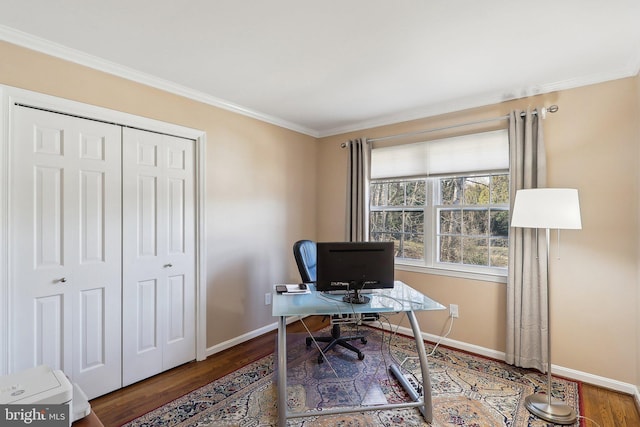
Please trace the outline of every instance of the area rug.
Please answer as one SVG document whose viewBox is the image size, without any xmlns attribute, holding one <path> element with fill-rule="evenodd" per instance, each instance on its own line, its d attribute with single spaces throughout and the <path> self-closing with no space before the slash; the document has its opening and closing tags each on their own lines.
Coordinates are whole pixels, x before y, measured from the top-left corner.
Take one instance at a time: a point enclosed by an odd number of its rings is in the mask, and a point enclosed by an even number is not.
<svg viewBox="0 0 640 427">
<path fill-rule="evenodd" d="M 498 361 L 439 346 L 428 358 L 432 385 L 433 407 L 433 423 L 426 423 L 417 409 L 376 410 L 342 415 L 314 416 L 289 420 L 288 425 L 296 427 L 321 426 L 395 426 L 536 427 L 549 426 L 545 422 L 531 415 L 524 406 L 524 398 L 535 391 L 547 391 L 546 376 L 535 371 L 516 368 Z M 373 328 L 361 327 L 357 332 L 366 336 L 366 345 L 356 340 L 354 344 L 365 351 L 365 358 L 361 361 L 345 349 L 332 350 L 324 363 L 318 364 L 316 349 L 306 347 L 303 335 L 288 336 L 287 356 L 288 362 L 288 403 L 291 411 L 315 411 L 335 407 L 345 407 L 407 401 L 408 397 L 387 368 L 391 363 L 401 366 L 408 376 L 420 382 L 420 371 L 413 339 Z M 201 427 L 233 426 L 244 427 L 277 426 L 277 400 L 275 355 L 270 355 L 254 362 L 228 375 L 128 423 L 126 427 L 161 426 Z M 579 383 L 553 377 L 553 396 L 562 399 L 579 413 Z M 434 347 L 426 343 L 427 353 Z"/>
</svg>

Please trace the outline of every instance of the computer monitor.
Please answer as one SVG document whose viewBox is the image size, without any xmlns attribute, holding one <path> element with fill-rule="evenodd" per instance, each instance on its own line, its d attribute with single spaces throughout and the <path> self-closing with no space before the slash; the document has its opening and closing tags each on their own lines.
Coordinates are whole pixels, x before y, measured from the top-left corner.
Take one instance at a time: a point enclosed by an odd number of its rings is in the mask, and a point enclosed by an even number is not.
<svg viewBox="0 0 640 427">
<path fill-rule="evenodd" d="M 394 242 L 317 242 L 317 274 L 316 289 L 321 292 L 336 291 L 347 291 L 344 301 L 356 304 L 363 304 L 369 301 L 368 297 L 361 295 L 361 291 L 367 289 L 375 289 L 394 288 Z"/>
</svg>

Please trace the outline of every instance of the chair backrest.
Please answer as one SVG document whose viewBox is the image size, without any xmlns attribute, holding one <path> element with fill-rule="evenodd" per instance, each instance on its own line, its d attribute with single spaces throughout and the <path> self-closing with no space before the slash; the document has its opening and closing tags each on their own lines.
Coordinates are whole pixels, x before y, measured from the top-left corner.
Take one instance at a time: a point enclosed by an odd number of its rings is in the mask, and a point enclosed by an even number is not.
<svg viewBox="0 0 640 427">
<path fill-rule="evenodd" d="M 293 249 L 294 257 L 301 276 L 302 282 L 306 283 L 315 282 L 316 280 L 316 259 L 317 261 L 316 242 L 309 240 L 300 240 L 294 244 Z"/>
</svg>

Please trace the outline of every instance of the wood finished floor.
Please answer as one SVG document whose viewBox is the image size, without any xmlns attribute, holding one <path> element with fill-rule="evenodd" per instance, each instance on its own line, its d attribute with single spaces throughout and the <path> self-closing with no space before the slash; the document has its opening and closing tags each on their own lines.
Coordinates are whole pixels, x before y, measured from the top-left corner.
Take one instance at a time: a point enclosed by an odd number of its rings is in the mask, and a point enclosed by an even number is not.
<svg viewBox="0 0 640 427">
<path fill-rule="evenodd" d="M 251 340 L 219 353 L 205 361 L 189 363 L 117 391 L 95 399 L 90 402 L 93 410 L 106 427 L 119 426 L 208 383 L 232 372 L 249 363 L 273 352 L 276 336 L 275 331 Z M 582 391 L 583 405 L 583 416 L 594 421 L 601 427 L 640 427 L 640 416 L 633 397 L 629 395 L 583 383 Z M 322 323 L 322 316 L 316 316 L 305 321 L 310 330 L 317 330 L 329 323 Z M 288 326 L 288 332 L 303 332 L 304 328 L 299 321 Z M 585 427 L 596 427 L 591 421 L 586 421 Z"/>
</svg>

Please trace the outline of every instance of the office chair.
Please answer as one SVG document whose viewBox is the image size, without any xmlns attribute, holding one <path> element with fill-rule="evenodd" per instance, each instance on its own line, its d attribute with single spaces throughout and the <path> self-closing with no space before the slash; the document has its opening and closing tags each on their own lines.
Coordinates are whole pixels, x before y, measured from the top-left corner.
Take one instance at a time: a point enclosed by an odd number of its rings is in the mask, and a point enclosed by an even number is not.
<svg viewBox="0 0 640 427">
<path fill-rule="evenodd" d="M 304 283 L 312 283 L 316 281 L 316 261 L 317 257 L 316 248 L 316 243 L 310 240 L 300 240 L 295 243 L 293 247 L 294 256 L 301 278 Z M 313 341 L 328 343 L 318 357 L 318 363 L 323 363 L 324 359 L 323 355 L 337 345 L 343 347 L 356 353 L 359 360 L 363 360 L 365 355 L 348 341 L 359 340 L 364 344 L 368 342 L 364 336 L 356 336 L 342 337 L 339 323 L 334 323 L 332 326 L 331 336 L 315 337 L 306 337 L 306 346 L 310 347 Z"/>
</svg>

